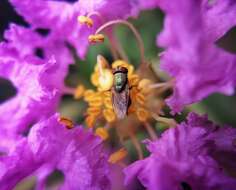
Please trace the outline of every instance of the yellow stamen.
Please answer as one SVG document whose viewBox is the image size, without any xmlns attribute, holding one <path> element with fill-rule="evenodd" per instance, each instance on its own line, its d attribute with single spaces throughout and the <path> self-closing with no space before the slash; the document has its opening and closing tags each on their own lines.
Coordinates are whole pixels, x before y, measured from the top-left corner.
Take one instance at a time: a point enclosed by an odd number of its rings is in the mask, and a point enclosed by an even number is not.
<svg viewBox="0 0 236 190">
<path fill-rule="evenodd" d="M 150 93 L 150 92 L 152 89 L 148 87 L 153 83 L 148 79 L 143 79 L 139 82 L 138 87 L 138 89 L 141 90 L 142 93 L 146 94 Z"/>
<path fill-rule="evenodd" d="M 91 81 L 94 86 L 98 86 L 99 85 L 98 78 L 99 80 L 99 76 L 98 72 L 94 72 L 91 76 Z"/>
<path fill-rule="evenodd" d="M 64 126 L 68 129 L 72 129 L 74 127 L 73 123 L 70 119 L 63 117 L 59 117 L 58 120 L 58 122 L 64 125 L 66 125 Z"/>
<path fill-rule="evenodd" d="M 98 107 L 102 106 L 103 103 L 102 98 L 102 97 L 97 94 L 98 95 L 95 95 L 92 97 L 91 98 L 88 102 L 89 106 L 94 107 Z"/>
<path fill-rule="evenodd" d="M 140 80 L 138 75 L 136 74 L 132 74 L 129 78 L 128 76 L 129 81 L 129 85 L 132 86 L 137 86 L 139 82 L 139 80 Z"/>
<path fill-rule="evenodd" d="M 113 110 L 111 109 L 105 109 L 104 111 L 103 109 L 103 114 L 107 122 L 111 122 L 115 121 L 116 117 L 116 116 Z"/>
<path fill-rule="evenodd" d="M 97 34 L 93 35 L 89 35 L 88 39 L 90 43 L 104 42 L 105 37 L 104 36 L 103 34 Z"/>
<path fill-rule="evenodd" d="M 100 137 L 102 137 L 100 138 L 104 140 L 108 139 L 109 135 L 108 132 L 105 128 L 101 127 L 100 127 L 96 129 L 95 134 Z"/>
<path fill-rule="evenodd" d="M 74 94 L 74 98 L 76 99 L 80 99 L 83 95 L 85 91 L 85 89 L 83 85 L 78 85 L 75 90 Z"/>
<path fill-rule="evenodd" d="M 87 114 L 89 115 L 98 116 L 100 114 L 101 110 L 101 108 L 99 107 L 89 107 L 87 110 Z"/>
<path fill-rule="evenodd" d="M 143 122 L 145 122 L 150 116 L 149 112 L 145 109 L 143 108 L 138 108 L 136 112 L 136 114 L 139 120 Z"/>
<path fill-rule="evenodd" d="M 144 95 L 145 94 L 139 93 L 137 93 L 135 99 L 140 105 L 144 106 L 146 101 L 146 99 Z"/>
<path fill-rule="evenodd" d="M 104 97 L 104 104 L 106 108 L 113 109 L 112 102 L 112 101 L 111 97 Z"/>
<path fill-rule="evenodd" d="M 112 163 L 113 164 L 114 164 L 122 160 L 127 156 L 128 152 L 123 148 L 121 148 L 121 149 L 117 151 L 110 155 L 108 162 Z"/>
<path fill-rule="evenodd" d="M 78 16 L 77 19 L 80 24 L 85 24 L 89 27 L 92 27 L 93 25 L 93 20 L 90 18 L 86 16 Z"/>
<path fill-rule="evenodd" d="M 95 121 L 95 117 L 91 115 L 87 116 L 89 117 L 86 117 L 85 121 L 86 125 L 90 128 L 93 128 L 94 126 Z"/>
<path fill-rule="evenodd" d="M 113 84 L 113 75 L 111 71 L 112 70 L 107 69 L 103 69 L 103 74 L 99 76 L 98 82 L 99 84 L 99 88 L 103 91 L 105 91 L 110 90 Z"/>
<path fill-rule="evenodd" d="M 91 100 L 95 95 L 96 97 L 96 93 L 92 90 L 86 90 L 84 93 L 84 100 L 87 101 Z"/>
</svg>

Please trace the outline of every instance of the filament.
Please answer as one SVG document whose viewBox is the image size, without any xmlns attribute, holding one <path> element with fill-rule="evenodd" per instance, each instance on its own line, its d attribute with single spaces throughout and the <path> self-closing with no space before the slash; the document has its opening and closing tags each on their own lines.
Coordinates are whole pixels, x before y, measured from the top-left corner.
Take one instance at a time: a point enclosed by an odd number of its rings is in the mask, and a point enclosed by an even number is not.
<svg viewBox="0 0 236 190">
<path fill-rule="evenodd" d="M 96 34 L 100 33 L 102 31 L 106 28 L 112 25 L 121 24 L 123 24 L 129 27 L 134 34 L 136 38 L 140 52 L 140 55 L 141 63 L 145 63 L 144 49 L 144 45 L 142 39 L 140 35 L 133 25 L 130 23 L 124 20 L 112 20 L 114 21 L 110 21 L 106 23 L 97 29 L 95 33 Z"/>
<path fill-rule="evenodd" d="M 152 140 L 157 140 L 158 138 L 155 131 L 152 127 L 148 122 L 144 122 L 144 124 L 143 122 L 144 126 L 146 129 L 148 133 Z"/>
<path fill-rule="evenodd" d="M 134 146 L 138 154 L 139 159 L 142 160 L 143 158 L 143 154 L 141 146 L 138 140 L 133 133 L 130 133 L 129 135 L 131 139 L 132 143 Z"/>
</svg>

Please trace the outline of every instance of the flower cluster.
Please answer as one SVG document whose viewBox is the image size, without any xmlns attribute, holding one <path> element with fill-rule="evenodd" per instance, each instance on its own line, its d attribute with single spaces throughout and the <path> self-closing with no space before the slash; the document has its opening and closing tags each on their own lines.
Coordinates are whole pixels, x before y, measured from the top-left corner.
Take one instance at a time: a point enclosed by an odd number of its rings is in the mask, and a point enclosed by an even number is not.
<svg viewBox="0 0 236 190">
<path fill-rule="evenodd" d="M 166 101 L 173 113 L 179 112 L 187 105 L 201 100 L 215 91 L 230 95 L 234 92 L 236 71 L 236 56 L 218 47 L 216 43 L 229 29 L 236 25 L 236 3 L 231 0 L 218 0 L 214 1 L 200 0 L 181 0 L 177 1 L 165 0 L 136 1 L 128 0 L 84 0 L 72 1 L 36 0 L 32 2 L 28 0 L 9 0 L 14 8 L 28 23 L 28 28 L 11 23 L 4 33 L 4 41 L 0 42 L 0 77 L 10 82 L 16 90 L 16 95 L 0 104 L 0 189 L 9 190 L 16 188 L 24 179 L 34 175 L 36 180 L 35 189 L 58 188 L 68 190 L 108 190 L 117 185 L 112 176 L 114 165 L 124 168 L 125 181 L 128 185 L 136 176 L 145 188 L 163 190 L 234 190 L 236 186 L 235 172 L 236 168 L 232 158 L 236 157 L 236 129 L 226 126 L 220 128 L 206 118 L 193 113 L 188 114 L 187 121 L 179 124 L 173 119 L 165 117 L 165 97 L 172 89 L 173 93 Z M 151 71 L 144 55 L 144 47 L 141 36 L 131 23 L 126 20 L 129 16 L 137 16 L 142 9 L 160 8 L 165 13 L 164 28 L 156 41 L 164 50 L 160 57 L 161 67 L 175 79 L 166 81 L 156 73 Z M 75 62 L 72 51 L 84 60 L 89 45 L 104 42 L 106 36 L 110 42 L 113 60 L 111 64 L 102 56 L 98 55 L 94 71 L 91 75 L 91 82 L 95 88 L 87 89 L 82 83 L 75 88 L 64 85 L 65 77 L 69 74 L 68 67 Z M 58 114 L 58 107 L 64 94 L 73 95 L 76 100 L 83 99 L 88 105 L 84 115 L 85 124 L 88 128 L 81 125 L 74 125 L 72 121 Z M 136 69 L 131 63 L 112 30 L 118 24 L 125 25 L 132 31 L 139 47 L 140 65 Z M 115 148 L 122 146 L 119 150 L 109 156 L 109 150 L 104 146 L 110 136 L 109 131 L 112 127 L 116 129 L 120 141 Z M 129 154 L 124 145 L 127 139 L 131 141 L 137 152 L 139 159 L 129 166 L 123 161 Z M 142 127 L 147 131 L 151 140 L 146 140 L 147 147 L 151 154 L 143 160 L 143 150 L 136 134 L 143 132 Z M 62 173 L 63 179 L 52 187 L 46 182 L 56 172 Z M 164 123 L 169 127 L 159 138 L 152 123 Z M 125 186 L 122 180 L 121 187 Z"/>
</svg>

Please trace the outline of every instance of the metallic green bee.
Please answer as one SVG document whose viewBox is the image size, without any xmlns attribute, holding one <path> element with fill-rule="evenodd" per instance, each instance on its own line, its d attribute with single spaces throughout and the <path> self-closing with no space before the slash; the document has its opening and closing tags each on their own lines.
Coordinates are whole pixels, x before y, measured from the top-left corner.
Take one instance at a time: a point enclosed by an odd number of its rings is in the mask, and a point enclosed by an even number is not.
<svg viewBox="0 0 236 190">
<path fill-rule="evenodd" d="M 118 67 L 113 70 L 114 80 L 113 86 L 112 89 L 112 101 L 114 112 L 115 112 L 118 119 L 123 119 L 127 114 L 130 103 L 129 88 L 128 80 L 127 76 L 128 70 L 127 68 L 118 66 Z"/>
</svg>

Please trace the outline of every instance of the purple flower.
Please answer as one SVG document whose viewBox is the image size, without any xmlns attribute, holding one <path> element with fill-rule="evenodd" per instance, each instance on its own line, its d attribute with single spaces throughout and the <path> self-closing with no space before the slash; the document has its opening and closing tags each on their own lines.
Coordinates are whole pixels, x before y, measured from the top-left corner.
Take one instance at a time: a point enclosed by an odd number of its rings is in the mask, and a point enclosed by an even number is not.
<svg viewBox="0 0 236 190">
<path fill-rule="evenodd" d="M 175 83 L 174 92 L 167 102 L 174 112 L 180 112 L 184 105 L 190 104 L 201 100 L 210 94 L 216 92 L 218 92 L 230 95 L 234 92 L 236 71 L 236 56 L 225 51 L 219 48 L 215 45 L 215 41 L 228 31 L 232 27 L 236 24 L 235 18 L 236 14 L 236 3 L 230 0 L 208 1 L 194 1 L 182 0 L 177 2 L 167 1 L 160 1 L 159 4 L 161 8 L 166 14 L 164 29 L 158 39 L 159 45 L 167 49 L 161 58 L 162 68 L 175 78 Z"/>
<path fill-rule="evenodd" d="M 0 158 L 0 187 L 5 190 L 10 190 L 25 177 L 35 175 L 39 177 L 37 183 L 39 189 L 46 189 L 46 184 L 47 176 L 51 174 L 53 171 L 58 170 L 62 172 L 64 176 L 64 181 L 60 189 L 71 190 L 80 189 L 97 190 L 101 189 L 102 190 L 110 189 L 109 170 L 109 166 L 107 160 L 107 155 L 104 151 L 101 139 L 94 136 L 91 132 L 87 131 L 81 127 L 76 127 L 70 130 L 58 122 L 58 115 L 56 114 L 49 119 L 40 121 L 39 123 L 32 127 L 28 137 L 21 138 L 10 151 L 1 152 L 2 156 Z M 2 138 L 0 142 L 2 144 Z"/>
<path fill-rule="evenodd" d="M 219 39 L 231 28 L 236 25 L 236 2 L 231 0 L 218 0 L 214 1 L 202 0 L 197 1 L 193 0 L 182 0 L 174 2 L 170 0 L 160 0 L 146 1 L 140 0 L 138 6 L 142 9 L 153 8 L 158 7 L 165 13 L 164 28 L 159 37 L 158 38 L 158 45 L 166 49 L 165 50 L 161 57 L 161 68 L 169 73 L 175 80 L 174 91 L 172 96 L 167 100 L 167 104 L 172 108 L 173 113 L 181 111 L 184 106 L 201 100 L 211 94 L 216 92 L 223 93 L 227 95 L 232 95 L 236 85 L 235 81 L 236 71 L 236 56 L 223 50 L 216 46 L 215 42 Z"/>
<path fill-rule="evenodd" d="M 48 61 L 44 61 L 39 59 L 35 59 L 35 57 L 29 56 L 22 58 L 20 57 L 21 53 L 14 48 L 13 48 L 6 43 L 0 43 L 0 77 L 9 80 L 16 89 L 17 90 L 17 94 L 0 105 L 0 113 L 1 115 L 0 120 L 1 126 L 1 130 L 6 130 L 6 134 L 8 133 L 9 135 L 22 132 L 40 119 L 53 113 L 54 113 L 61 95 L 61 92 L 64 87 L 63 81 L 67 70 L 64 66 L 56 62 L 54 57 L 51 57 Z"/>
<path fill-rule="evenodd" d="M 236 148 L 235 144 L 236 136 L 236 129 L 227 127 L 223 127 L 221 128 L 208 121 L 206 116 L 199 116 L 191 112 L 188 117 L 188 122 L 179 124 L 176 128 L 171 128 L 165 132 L 160 139 L 154 142 L 148 142 L 148 148 L 151 154 L 148 158 L 136 162 L 125 169 L 126 182 L 130 182 L 136 176 L 146 188 L 152 190 L 156 189 L 161 190 L 184 190 L 188 189 L 197 190 L 201 189 L 202 190 L 234 190 L 236 186 L 236 179 L 230 176 L 230 173 L 236 169 L 236 165 L 233 161 L 236 155 Z"/>
<path fill-rule="evenodd" d="M 76 47 L 77 53 L 82 57 L 84 57 L 88 46 L 88 35 L 94 32 L 98 25 L 106 21 L 114 19 L 122 18 L 126 18 L 130 15 L 131 7 L 130 2 L 125 0 L 116 0 L 112 1 L 106 0 L 91 1 L 83 0 L 79 0 L 73 3 L 58 1 L 51 1 L 37 0 L 33 1 L 27 0 L 11 0 L 11 2 L 14 6 L 17 12 L 23 16 L 35 29 L 42 28 L 50 29 L 51 32 L 50 35 L 55 35 L 59 40 L 66 41 L 75 47 Z M 86 15 L 93 12 L 100 13 L 100 16 L 93 15 L 95 23 L 94 27 L 90 29 L 85 26 L 81 26 L 77 21 L 77 17 L 81 15 Z"/>
</svg>

